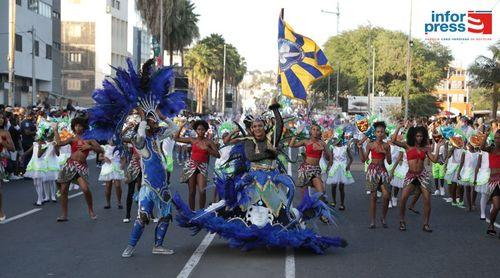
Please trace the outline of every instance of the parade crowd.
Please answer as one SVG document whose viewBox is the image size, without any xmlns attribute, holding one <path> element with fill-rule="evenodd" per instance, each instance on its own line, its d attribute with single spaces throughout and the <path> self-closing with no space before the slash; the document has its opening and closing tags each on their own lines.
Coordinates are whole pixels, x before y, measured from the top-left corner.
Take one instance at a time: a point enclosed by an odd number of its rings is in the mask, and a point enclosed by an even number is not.
<svg viewBox="0 0 500 278">
<path fill-rule="evenodd" d="M 161 69 L 153 75 L 145 64 L 140 76 L 130 67 L 129 72 L 119 69 L 117 86 L 107 85 L 94 93 L 95 107 L 77 112 L 69 102 L 65 110 L 46 107 L 16 108 L 0 106 L 1 183 L 24 178 L 32 179 L 35 191 L 34 206 L 42 206 L 47 202 L 60 202 L 62 211 L 56 222 L 68 222 L 68 191 L 82 190 L 90 218 L 96 220 L 89 178 L 89 154 L 95 153 L 99 175 L 98 182 L 105 187 L 105 209 L 124 209 L 123 223 L 133 222 L 130 239 L 122 255 L 127 258 L 132 255 L 146 225 L 156 221 L 154 254 L 173 254 L 162 243 L 174 216 L 178 225 L 197 231 L 205 229 L 229 240 L 231 246 L 246 250 L 261 246 L 281 247 L 285 246 L 304 247 L 320 253 L 330 246 L 345 247 L 348 242 L 338 237 L 321 236 L 307 224 L 316 218 L 327 225 L 335 221 L 332 212 L 350 209 L 345 186 L 363 186 L 369 197 L 369 229 L 389 227 L 386 217 L 390 208 L 398 208 L 400 232 L 417 225 L 406 223 L 406 212 L 421 214 L 414 205 L 421 199 L 423 203 L 422 232 L 431 232 L 431 195 L 438 195 L 452 206 L 477 213 L 481 220 L 489 219 L 487 235 L 496 236 L 494 224 L 500 207 L 500 133 L 497 120 L 440 115 L 403 121 L 398 119 L 391 121 L 376 116 L 312 114 L 295 112 L 277 98 L 272 99 L 267 112 L 230 119 L 215 115 L 188 115 L 181 93 L 168 93 L 169 69 Z M 350 167 L 358 158 L 365 166 L 366 180 L 354 180 Z M 188 184 L 187 203 L 180 195 L 171 193 L 171 185 Z M 128 102 L 120 91 L 136 85 L 136 90 L 128 93 L 147 92 Z M 9 196 L 2 195 L 0 186 L 0 222 L 7 218 L 1 202 L 9 202 Z M 175 163 L 184 167 L 178 181 L 171 178 Z M 122 203 L 122 184 L 127 186 L 124 207 Z M 137 218 L 130 213 L 137 202 Z M 377 205 L 381 204 L 381 215 L 377 221 Z M 295 205 L 294 194 L 299 194 L 301 201 Z"/>
</svg>

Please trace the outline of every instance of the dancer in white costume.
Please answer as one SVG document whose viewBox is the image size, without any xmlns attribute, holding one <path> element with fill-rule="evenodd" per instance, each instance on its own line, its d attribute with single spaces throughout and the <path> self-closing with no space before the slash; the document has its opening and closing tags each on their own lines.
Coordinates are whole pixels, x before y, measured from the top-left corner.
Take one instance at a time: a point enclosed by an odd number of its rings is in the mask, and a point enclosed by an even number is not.
<svg viewBox="0 0 500 278">
<path fill-rule="evenodd" d="M 477 167 L 479 154 L 469 142 L 467 145 L 467 149 L 463 152 L 458 170 L 458 174 L 457 179 L 459 184 L 465 188 L 466 197 L 468 202 L 468 210 L 471 211 L 475 209 L 475 204 L 477 193 L 474 189 L 476 182 L 476 171 L 475 171 Z"/>
<path fill-rule="evenodd" d="M 354 183 L 353 177 L 350 171 L 350 167 L 353 159 L 350 151 L 347 145 L 343 143 L 342 137 L 334 138 L 332 144 L 335 144 L 332 149 L 333 162 L 328 172 L 328 177 L 326 180 L 326 184 L 332 186 L 332 198 L 334 203 L 336 203 L 336 190 L 338 184 L 340 195 L 340 203 L 339 210 L 345 210 L 345 195 L 344 186 L 349 185 Z"/>
<path fill-rule="evenodd" d="M 59 153 L 59 149 L 56 145 L 55 141 L 53 141 L 53 135 L 48 139 L 46 143 L 42 145 L 39 149 L 39 155 L 45 164 L 46 164 L 45 169 L 46 171 L 43 180 L 44 198 L 43 202 L 48 202 L 50 198 L 51 202 L 56 202 L 56 181 L 60 170 L 58 158 Z"/>
<path fill-rule="evenodd" d="M 119 209 L 123 209 L 121 201 L 122 190 L 121 187 L 121 182 L 124 178 L 124 171 L 122 170 L 121 159 L 119 152 L 115 151 L 115 147 L 110 139 L 109 144 L 103 146 L 104 152 L 99 155 L 100 160 L 104 162 L 101 168 L 100 176 L 99 177 L 99 181 L 105 181 L 105 194 L 106 204 L 103 208 L 107 209 L 111 208 L 110 201 L 112 188 L 115 187 L 115 191 L 117 200 L 117 205 Z"/>
<path fill-rule="evenodd" d="M 488 192 L 488 183 L 490 175 L 489 160 L 489 153 L 484 151 L 479 151 L 478 162 L 475 170 L 476 176 L 476 182 L 475 191 L 481 194 L 480 203 L 480 219 L 485 221 L 486 217 L 486 209 L 489 197 Z"/>
<path fill-rule="evenodd" d="M 45 174 L 45 170 L 46 164 L 40 156 L 39 158 L 39 149 L 43 141 L 39 139 L 34 142 L 31 148 L 26 151 L 25 155 L 32 154 L 29 162 L 26 169 L 25 177 L 28 177 L 32 179 L 37 197 L 37 200 L 32 205 L 38 206 L 42 206 L 43 198 L 43 179 Z"/>
<path fill-rule="evenodd" d="M 389 141 L 391 148 L 391 155 L 393 163 L 391 164 L 385 163 L 390 175 L 390 185 L 393 186 L 393 189 L 391 201 L 388 207 L 396 207 L 398 202 L 398 198 L 397 197 L 399 192 L 401 188 L 403 188 L 405 176 L 408 171 L 408 165 L 404 149 L 400 147 L 393 144 Z M 398 136 L 400 139 L 397 140 L 402 140 L 402 136 Z"/>
</svg>

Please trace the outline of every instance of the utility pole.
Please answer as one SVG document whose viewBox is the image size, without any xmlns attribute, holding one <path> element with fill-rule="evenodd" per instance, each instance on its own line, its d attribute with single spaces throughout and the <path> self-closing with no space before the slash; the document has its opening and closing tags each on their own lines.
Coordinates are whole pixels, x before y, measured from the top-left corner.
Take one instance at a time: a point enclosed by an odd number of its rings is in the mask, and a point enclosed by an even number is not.
<svg viewBox="0 0 500 278">
<path fill-rule="evenodd" d="M 32 39 L 32 104 L 33 106 L 36 105 L 36 84 L 35 65 L 35 29 L 33 25 L 31 31 L 28 32 L 31 33 Z"/>
<path fill-rule="evenodd" d="M 223 61 L 223 72 L 222 89 L 222 112 L 225 116 L 225 104 L 226 82 L 225 78 L 226 74 L 226 44 L 224 44 Z"/>
<path fill-rule="evenodd" d="M 164 20 L 163 7 L 164 1 L 162 0 L 160 0 L 160 53 L 161 65 L 163 68 L 164 62 L 164 50 L 163 39 L 164 41 L 163 30 Z"/>
<path fill-rule="evenodd" d="M 371 93 L 372 91 L 371 97 L 374 97 L 375 91 L 375 57 L 376 51 L 375 53 L 375 48 L 372 44 L 371 49 L 372 47 L 372 80 Z M 371 112 L 371 106 L 370 108 L 370 114 Z"/>
<path fill-rule="evenodd" d="M 410 13 L 409 28 L 409 32 L 407 45 L 408 49 L 407 49 L 406 70 L 406 74 L 405 95 L 405 110 L 404 119 L 406 120 L 408 119 L 409 109 L 409 90 L 410 86 L 411 64 L 411 53 L 412 41 L 411 37 L 412 21 L 412 4 L 413 0 L 410 0 Z"/>
<path fill-rule="evenodd" d="M 369 60 L 367 61 L 368 67 L 368 78 L 367 87 L 368 105 L 368 113 L 370 116 L 371 112 L 371 88 L 370 71 Z M 371 54 L 370 49 L 372 46 L 371 38 L 372 32 L 372 26 L 370 21 L 368 21 L 370 30 L 369 32 L 368 51 L 368 56 Z"/>
<path fill-rule="evenodd" d="M 8 57 L 8 70 L 9 74 L 8 79 L 9 77 L 8 83 L 9 82 L 8 96 L 2 100 L 12 106 L 14 105 L 15 97 L 14 98 L 15 92 L 15 73 L 14 69 L 15 63 L 15 33 L 16 27 L 15 29 L 16 15 L 16 5 L 15 0 L 9 0 L 9 31 L 8 38 L 9 42 Z"/>
<path fill-rule="evenodd" d="M 340 16 L 339 1 L 337 1 L 336 12 L 333 12 L 325 10 L 320 10 L 324 13 L 326 13 L 336 15 L 337 24 L 336 25 L 336 34 L 338 37 L 339 33 L 339 20 Z M 340 62 L 341 61 L 337 60 L 338 69 L 336 75 L 336 100 L 335 102 L 337 108 L 339 104 L 339 80 L 340 66 Z M 330 75 L 328 78 L 328 95 L 330 98 Z"/>
</svg>

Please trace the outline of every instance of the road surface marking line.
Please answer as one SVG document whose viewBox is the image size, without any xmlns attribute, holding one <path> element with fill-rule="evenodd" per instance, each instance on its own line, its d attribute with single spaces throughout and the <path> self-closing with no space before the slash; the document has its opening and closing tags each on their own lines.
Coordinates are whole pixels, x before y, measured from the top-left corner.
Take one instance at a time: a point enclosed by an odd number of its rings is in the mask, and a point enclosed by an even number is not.
<svg viewBox="0 0 500 278">
<path fill-rule="evenodd" d="M 500 228 L 500 224 L 499 224 L 495 222 L 494 225 L 496 228 Z M 490 223 L 490 221 L 487 217 L 486 221 L 489 225 Z"/>
<path fill-rule="evenodd" d="M 29 215 L 39 211 L 43 209 L 40 208 L 36 208 L 18 215 L 8 218 L 0 223 L 1 224 L 6 224 L 10 222 L 18 219 Z"/>
<path fill-rule="evenodd" d="M 68 200 L 69 199 L 79 196 L 83 194 L 83 192 L 79 192 L 77 193 L 76 193 L 72 195 L 68 196 Z"/>
<path fill-rule="evenodd" d="M 294 249 L 290 247 L 288 247 L 286 252 L 285 271 L 285 278 L 295 278 L 295 266 Z"/>
<path fill-rule="evenodd" d="M 215 233 L 208 233 L 194 252 L 184 267 L 178 275 L 177 278 L 186 278 L 188 277 L 199 262 L 203 254 L 214 238 L 215 237 Z"/>
</svg>

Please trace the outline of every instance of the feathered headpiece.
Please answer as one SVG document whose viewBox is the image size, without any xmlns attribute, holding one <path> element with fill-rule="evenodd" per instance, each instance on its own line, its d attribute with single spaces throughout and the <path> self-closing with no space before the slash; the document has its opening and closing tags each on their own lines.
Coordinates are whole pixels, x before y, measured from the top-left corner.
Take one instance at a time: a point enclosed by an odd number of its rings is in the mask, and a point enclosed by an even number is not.
<svg viewBox="0 0 500 278">
<path fill-rule="evenodd" d="M 137 73 L 131 60 L 127 58 L 128 70 L 120 68 L 115 68 L 117 76 L 103 80 L 103 88 L 95 90 L 92 97 L 95 102 L 95 106 L 88 110 L 89 114 L 89 121 L 90 129 L 85 137 L 101 140 L 110 140 L 115 135 L 117 139 L 124 123 L 131 110 L 137 107 L 145 112 L 146 117 L 152 117 L 157 120 L 159 119 L 156 111 L 159 110 L 165 117 L 172 117 L 178 114 L 185 106 L 186 93 L 177 91 L 170 93 L 170 89 L 173 85 L 174 77 L 174 72 L 172 67 L 167 67 L 161 68 L 155 71 L 153 68 L 155 60 L 151 59 L 145 62 L 140 72 Z"/>
</svg>

